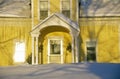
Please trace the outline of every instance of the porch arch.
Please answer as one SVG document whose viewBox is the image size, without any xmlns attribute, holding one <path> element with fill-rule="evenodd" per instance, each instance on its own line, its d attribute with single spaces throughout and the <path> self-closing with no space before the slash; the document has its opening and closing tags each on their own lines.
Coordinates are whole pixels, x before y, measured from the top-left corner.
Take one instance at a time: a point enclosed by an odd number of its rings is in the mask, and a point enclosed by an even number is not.
<svg viewBox="0 0 120 79">
<path fill-rule="evenodd" d="M 78 48 L 79 50 L 78 46 L 79 42 L 78 44 L 79 30 L 80 32 L 78 24 L 74 22 L 68 18 L 61 14 L 55 14 L 51 15 L 51 16 L 47 18 L 39 24 L 33 28 L 31 32 L 32 40 L 32 64 L 38 64 L 38 38 L 40 35 L 41 33 L 42 35 L 41 31 L 44 30 L 44 29 L 50 27 L 48 28 L 52 28 L 52 26 L 60 27 L 65 28 L 68 30 L 70 35 L 71 35 L 72 39 L 72 46 L 71 44 L 72 48 L 72 63 L 77 63 L 79 60 L 78 52 L 79 54 Z M 36 60 L 35 57 L 35 53 L 36 55 Z M 36 62 L 33 61 L 37 60 L 36 61 Z"/>
</svg>

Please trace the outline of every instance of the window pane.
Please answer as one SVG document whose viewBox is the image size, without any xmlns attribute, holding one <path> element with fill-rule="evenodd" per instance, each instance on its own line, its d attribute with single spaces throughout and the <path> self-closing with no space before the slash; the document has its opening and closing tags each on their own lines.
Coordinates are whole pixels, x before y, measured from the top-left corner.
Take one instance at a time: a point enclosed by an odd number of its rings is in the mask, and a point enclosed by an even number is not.
<svg viewBox="0 0 120 79">
<path fill-rule="evenodd" d="M 62 12 L 65 16 L 70 18 L 70 0 L 62 0 Z"/>
<path fill-rule="evenodd" d="M 87 43 L 86 41 L 87 51 L 87 61 L 96 61 L 96 41 L 88 41 Z"/>
<path fill-rule="evenodd" d="M 40 19 L 44 19 L 47 18 L 48 14 L 48 11 L 40 11 Z"/>
<path fill-rule="evenodd" d="M 62 12 L 65 16 L 70 18 L 70 10 L 63 10 Z"/>
<path fill-rule="evenodd" d="M 65 10 L 70 10 L 70 2 L 68 1 L 63 1 L 62 4 L 62 9 Z"/>
<path fill-rule="evenodd" d="M 40 10 L 48 10 L 48 1 L 40 1 Z"/>
<path fill-rule="evenodd" d="M 95 47 L 87 47 L 87 61 L 96 61 L 96 51 Z"/>
<path fill-rule="evenodd" d="M 60 54 L 61 50 L 60 52 L 60 40 L 50 40 L 50 54 Z"/>
<path fill-rule="evenodd" d="M 40 19 L 42 19 L 42 20 L 48 17 L 48 1 L 46 0 L 42 1 L 44 0 L 41 0 L 40 3 Z"/>
</svg>

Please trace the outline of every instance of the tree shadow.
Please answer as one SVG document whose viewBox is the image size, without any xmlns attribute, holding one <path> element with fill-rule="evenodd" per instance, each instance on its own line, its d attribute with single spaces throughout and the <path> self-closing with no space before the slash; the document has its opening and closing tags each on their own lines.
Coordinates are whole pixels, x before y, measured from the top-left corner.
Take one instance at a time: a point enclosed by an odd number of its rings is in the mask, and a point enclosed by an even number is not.
<svg viewBox="0 0 120 79">
<path fill-rule="evenodd" d="M 118 43 L 117 42 L 112 45 L 110 43 L 110 41 L 109 43 L 110 39 L 112 39 L 109 33 L 110 32 L 114 29 L 108 27 L 111 27 L 112 23 L 110 26 L 110 22 L 106 20 L 106 19 L 110 20 L 108 19 L 115 18 L 115 17 L 120 15 L 119 14 L 120 11 L 117 11 L 118 8 L 120 8 L 119 4 L 120 2 L 119 0 L 113 1 L 105 1 L 105 2 L 102 0 L 95 0 L 97 1 L 89 0 L 79 0 L 80 2 L 79 6 L 80 8 L 80 12 L 79 16 L 80 14 L 79 18 L 83 20 L 80 20 L 81 23 L 80 28 L 85 28 L 80 31 L 84 33 L 80 33 L 83 34 L 89 33 L 88 34 L 88 36 L 86 35 L 90 41 L 94 40 L 94 38 L 97 42 L 98 46 L 103 45 L 104 45 L 104 47 L 109 45 L 110 45 L 112 46 L 111 47 L 109 46 L 109 50 L 110 49 L 114 46 L 118 45 Z M 119 56 L 115 57 L 113 56 L 113 52 L 110 50 L 111 51 L 107 50 L 107 53 L 110 55 L 112 59 L 105 62 L 111 62 L 113 58 L 113 60 L 115 60 L 119 59 Z M 102 38 L 101 38 L 101 34 L 102 34 L 106 37 Z M 110 30 L 107 30 L 108 33 L 103 33 L 106 32 L 106 28 Z M 116 35 L 115 39 L 119 39 L 118 38 Z M 97 48 L 97 50 L 100 50 L 100 49 Z M 81 35 L 82 39 L 85 39 L 82 37 Z M 84 26 L 82 25 L 83 23 L 84 25 Z M 86 32 L 83 31 L 87 30 L 86 31 Z M 108 35 L 110 37 L 107 37 Z M 99 40 L 103 39 L 102 40 L 102 41 Z M 97 52 L 101 53 L 99 51 Z M 115 28 L 118 26 L 114 27 Z M 106 34 L 107 36 L 105 36 Z M 117 41 L 119 40 L 115 40 Z M 117 7 L 114 7 L 115 6 Z M 106 10 L 103 10 L 104 9 Z M 118 13 L 115 13 L 116 12 Z M 107 24 L 109 25 L 106 25 Z M 106 44 L 107 43 L 109 44 Z"/>
</svg>

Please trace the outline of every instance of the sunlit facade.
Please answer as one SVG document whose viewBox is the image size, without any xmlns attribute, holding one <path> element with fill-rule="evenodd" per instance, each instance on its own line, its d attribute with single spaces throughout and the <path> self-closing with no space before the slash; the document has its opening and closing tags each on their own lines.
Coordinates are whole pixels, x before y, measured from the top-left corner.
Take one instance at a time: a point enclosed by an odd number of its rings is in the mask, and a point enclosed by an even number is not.
<svg viewBox="0 0 120 79">
<path fill-rule="evenodd" d="M 25 62 L 25 43 L 23 42 L 17 42 L 15 45 L 15 49 L 14 56 L 13 57 L 15 58 L 13 58 L 14 62 Z"/>
<path fill-rule="evenodd" d="M 7 0 L 9 1 L 0 2 L 0 15 L 0 66 L 10 65 L 23 64 L 42 64 L 57 63 L 62 64 L 71 63 L 88 62 L 109 63 L 120 63 L 120 33 L 119 26 L 120 26 L 119 22 L 120 18 L 119 17 L 120 11 L 115 9 L 119 8 L 119 5 L 120 1 L 118 0 L 114 1 L 106 0 L 101 1 L 101 0 L 95 1 L 97 0 L 21 0 L 23 1 Z M 7 6 L 8 2 L 9 3 L 11 5 Z M 113 6 L 115 3 L 116 7 Z M 16 8 L 13 7 L 16 6 Z"/>
</svg>

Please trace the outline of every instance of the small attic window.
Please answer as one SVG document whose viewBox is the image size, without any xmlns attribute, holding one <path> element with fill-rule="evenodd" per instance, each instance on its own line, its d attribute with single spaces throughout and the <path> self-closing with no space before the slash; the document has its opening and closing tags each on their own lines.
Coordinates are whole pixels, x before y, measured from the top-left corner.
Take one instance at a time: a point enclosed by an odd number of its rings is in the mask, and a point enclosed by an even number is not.
<svg viewBox="0 0 120 79">
<path fill-rule="evenodd" d="M 14 62 L 24 62 L 25 60 L 25 43 L 23 42 L 16 42 L 15 47 L 15 51 L 14 56 L 13 60 L 14 58 Z"/>
</svg>

